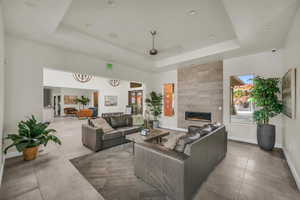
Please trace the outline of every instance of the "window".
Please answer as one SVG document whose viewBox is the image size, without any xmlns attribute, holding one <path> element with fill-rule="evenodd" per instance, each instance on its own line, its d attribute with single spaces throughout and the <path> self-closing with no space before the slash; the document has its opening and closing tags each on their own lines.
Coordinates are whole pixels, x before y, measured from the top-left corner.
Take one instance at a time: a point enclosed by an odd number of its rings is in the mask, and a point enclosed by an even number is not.
<svg viewBox="0 0 300 200">
<path fill-rule="evenodd" d="M 252 115 L 254 111 L 254 106 L 249 100 L 250 96 L 250 92 L 253 87 L 253 81 L 254 75 L 241 75 L 239 76 L 231 76 L 230 78 L 231 100 L 231 105 L 230 109 L 231 117 L 231 122 L 241 122 L 239 123 L 248 122 L 253 122 Z"/>
</svg>

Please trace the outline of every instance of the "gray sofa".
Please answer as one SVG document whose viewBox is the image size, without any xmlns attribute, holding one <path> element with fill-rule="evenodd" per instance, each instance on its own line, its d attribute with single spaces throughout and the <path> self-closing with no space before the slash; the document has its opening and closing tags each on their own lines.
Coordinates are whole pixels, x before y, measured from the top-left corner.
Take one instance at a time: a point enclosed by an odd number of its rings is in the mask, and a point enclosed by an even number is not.
<svg viewBox="0 0 300 200">
<path fill-rule="evenodd" d="M 136 126 L 132 126 L 132 117 L 129 115 L 124 115 L 121 113 L 117 114 L 115 113 L 110 114 L 112 115 L 107 114 L 103 115 L 103 117 L 114 130 L 106 133 L 103 132 L 102 128 L 98 128 L 92 127 L 89 123 L 87 124 L 83 124 L 82 127 L 82 141 L 83 145 L 96 152 L 97 151 L 104 149 L 121 144 L 125 143 L 126 141 L 125 136 L 128 134 L 136 133 L 136 132 L 140 131 L 140 127 Z M 126 120 L 126 122 L 123 121 Z"/>
<path fill-rule="evenodd" d="M 162 191 L 172 199 L 177 200 L 187 200 L 191 199 L 195 193 L 200 187 L 210 173 L 219 162 L 225 157 L 227 150 L 227 133 L 224 126 L 222 126 L 189 144 L 186 148 L 188 148 L 189 155 L 169 150 L 159 145 L 147 143 L 135 144 L 135 175 L 150 184 Z"/>
</svg>

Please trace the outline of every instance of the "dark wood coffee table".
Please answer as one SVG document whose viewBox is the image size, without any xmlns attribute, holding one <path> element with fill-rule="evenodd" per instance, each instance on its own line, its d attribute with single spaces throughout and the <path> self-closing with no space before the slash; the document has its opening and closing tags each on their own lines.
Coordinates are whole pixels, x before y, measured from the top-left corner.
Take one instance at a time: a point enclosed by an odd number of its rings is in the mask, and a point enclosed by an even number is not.
<svg viewBox="0 0 300 200">
<path fill-rule="evenodd" d="M 125 138 L 130 141 L 134 143 L 141 143 L 147 142 L 156 141 L 156 143 L 160 144 L 162 142 L 162 138 L 165 136 L 169 135 L 170 133 L 169 131 L 164 129 L 163 129 L 158 128 L 151 130 L 149 134 L 146 136 L 141 135 L 140 132 L 135 133 L 127 135 L 126 136 Z M 134 144 L 133 145 L 133 153 L 134 151 Z"/>
</svg>

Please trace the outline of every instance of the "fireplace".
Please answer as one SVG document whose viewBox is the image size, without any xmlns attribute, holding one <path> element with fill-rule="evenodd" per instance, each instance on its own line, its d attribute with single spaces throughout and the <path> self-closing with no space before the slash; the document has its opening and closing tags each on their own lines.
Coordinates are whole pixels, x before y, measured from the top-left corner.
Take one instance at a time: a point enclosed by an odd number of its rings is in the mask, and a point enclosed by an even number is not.
<svg viewBox="0 0 300 200">
<path fill-rule="evenodd" d="M 210 113 L 206 112 L 185 112 L 185 120 L 190 121 L 196 121 L 207 122 L 211 122 L 211 113 L 209 112 Z"/>
</svg>

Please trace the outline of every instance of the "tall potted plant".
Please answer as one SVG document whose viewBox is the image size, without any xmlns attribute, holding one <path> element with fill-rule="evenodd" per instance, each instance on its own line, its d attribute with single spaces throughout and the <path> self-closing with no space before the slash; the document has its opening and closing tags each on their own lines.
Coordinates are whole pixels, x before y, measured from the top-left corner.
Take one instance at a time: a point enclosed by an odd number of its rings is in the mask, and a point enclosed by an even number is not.
<svg viewBox="0 0 300 200">
<path fill-rule="evenodd" d="M 87 97 L 82 96 L 81 98 L 76 98 L 75 102 L 76 100 L 76 104 L 77 103 L 81 104 L 83 108 L 84 109 L 87 104 L 88 106 L 88 104 L 90 101 L 91 100 Z"/>
<path fill-rule="evenodd" d="M 257 136 L 258 144 L 262 149 L 267 150 L 273 150 L 275 143 L 275 125 L 269 124 L 270 118 L 274 117 L 282 112 L 283 106 L 281 102 L 278 98 L 280 91 L 278 84 L 280 80 L 279 78 L 263 78 L 258 76 L 253 79 L 254 86 L 250 93 L 250 99 L 259 109 L 254 112 L 254 119 L 257 124 Z"/>
<path fill-rule="evenodd" d="M 6 154 L 8 149 L 14 146 L 15 146 L 18 151 L 23 153 L 24 160 L 33 160 L 37 157 L 38 147 L 41 145 L 47 146 L 48 142 L 51 141 L 60 145 L 61 145 L 61 141 L 54 135 L 50 134 L 56 132 L 56 130 L 52 129 L 48 129 L 48 124 L 40 122 L 39 123 L 33 115 L 32 117 L 25 121 L 22 121 L 18 123 L 18 134 L 10 134 L 4 139 L 8 139 L 12 140 L 12 144 L 6 147 L 4 151 L 5 155 Z"/>
<path fill-rule="evenodd" d="M 153 91 L 150 94 L 150 98 L 147 98 L 146 101 L 147 107 L 148 107 L 150 112 L 153 116 L 154 117 L 153 126 L 154 128 L 158 128 L 159 124 L 158 118 L 162 113 L 162 101 L 163 97 L 162 95 L 157 93 Z"/>
</svg>

